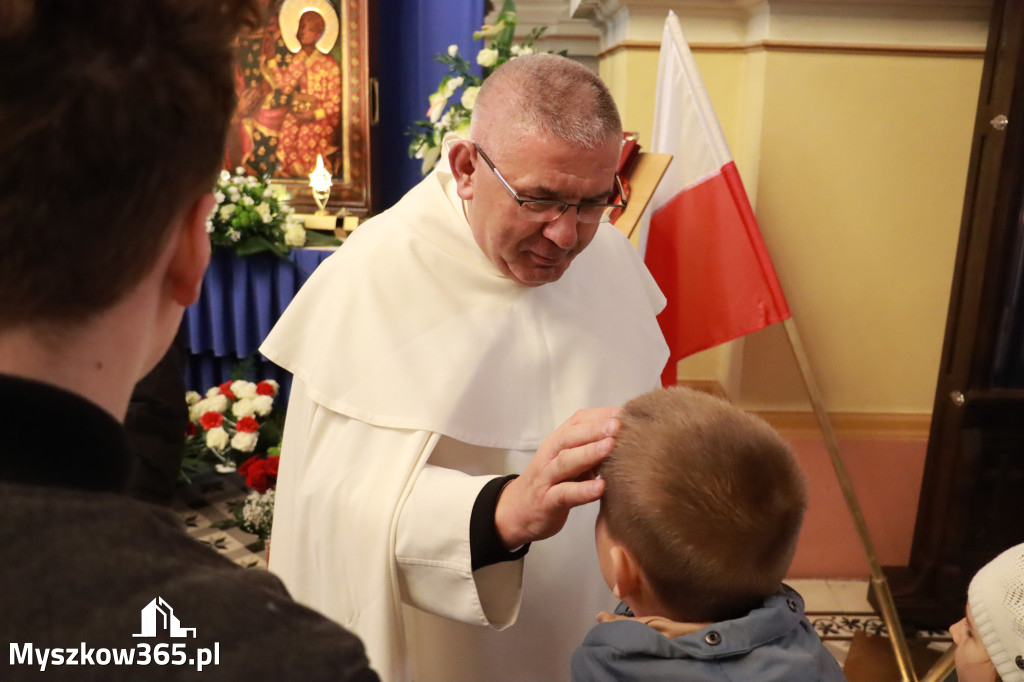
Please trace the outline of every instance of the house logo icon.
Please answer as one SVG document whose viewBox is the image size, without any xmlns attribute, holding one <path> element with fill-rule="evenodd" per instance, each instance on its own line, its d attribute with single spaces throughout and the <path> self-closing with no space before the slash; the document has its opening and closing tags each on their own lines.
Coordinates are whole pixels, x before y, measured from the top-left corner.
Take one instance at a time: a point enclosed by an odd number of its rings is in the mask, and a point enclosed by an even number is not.
<svg viewBox="0 0 1024 682">
<path fill-rule="evenodd" d="M 136 634 L 132 637 L 156 637 L 158 632 L 167 632 L 170 637 L 196 637 L 196 628 L 182 628 L 178 618 L 174 616 L 172 607 L 164 600 L 158 596 L 141 610 L 141 633 Z"/>
</svg>

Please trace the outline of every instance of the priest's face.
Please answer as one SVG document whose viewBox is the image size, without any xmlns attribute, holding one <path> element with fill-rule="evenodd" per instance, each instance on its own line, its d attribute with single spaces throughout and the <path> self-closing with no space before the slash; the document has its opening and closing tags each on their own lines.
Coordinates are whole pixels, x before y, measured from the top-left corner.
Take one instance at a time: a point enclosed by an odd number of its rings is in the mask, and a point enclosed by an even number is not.
<svg viewBox="0 0 1024 682">
<path fill-rule="evenodd" d="M 475 153 L 472 197 L 469 202 L 468 218 L 476 241 L 487 258 L 504 274 L 523 286 L 539 286 L 556 281 L 565 273 L 574 258 L 588 246 L 596 234 L 598 223 L 578 222 L 577 208 L 569 207 L 560 217 L 542 222 L 523 218 L 518 204 L 479 153 Z M 508 138 L 490 148 L 487 143 L 480 143 L 480 147 L 509 186 L 523 199 L 552 199 L 570 203 L 604 203 L 613 195 L 620 143 L 616 138 L 593 149 L 585 149 L 563 141 L 536 135 L 527 135 L 509 142 Z"/>
</svg>

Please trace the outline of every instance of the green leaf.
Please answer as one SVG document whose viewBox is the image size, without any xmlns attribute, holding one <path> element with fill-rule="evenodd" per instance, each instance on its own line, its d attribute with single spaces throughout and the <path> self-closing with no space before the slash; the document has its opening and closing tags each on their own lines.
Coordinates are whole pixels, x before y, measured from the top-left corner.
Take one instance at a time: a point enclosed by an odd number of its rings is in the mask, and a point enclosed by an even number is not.
<svg viewBox="0 0 1024 682">
<path fill-rule="evenodd" d="M 273 250 L 273 246 L 268 240 L 258 234 L 244 238 L 235 244 L 234 249 L 237 255 L 242 256 L 250 255 L 268 250 Z"/>
<path fill-rule="evenodd" d="M 339 246 L 342 242 L 331 234 L 312 230 L 306 230 L 306 246 L 315 246 L 319 247 L 324 246 Z"/>
</svg>

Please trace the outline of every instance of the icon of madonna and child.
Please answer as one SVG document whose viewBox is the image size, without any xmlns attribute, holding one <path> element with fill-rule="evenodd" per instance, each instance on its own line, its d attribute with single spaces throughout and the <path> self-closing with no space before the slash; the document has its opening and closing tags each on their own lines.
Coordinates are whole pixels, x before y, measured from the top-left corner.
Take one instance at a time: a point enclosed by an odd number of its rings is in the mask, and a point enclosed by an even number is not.
<svg viewBox="0 0 1024 682">
<path fill-rule="evenodd" d="M 305 178 L 316 168 L 318 155 L 322 156 L 328 169 L 336 175 L 341 154 L 340 116 L 342 81 L 338 55 L 339 11 L 327 0 L 266 0 L 266 25 L 239 38 L 235 71 L 235 83 L 238 100 L 225 153 L 224 168 L 233 171 L 240 166 L 253 175 L 287 178 Z"/>
</svg>

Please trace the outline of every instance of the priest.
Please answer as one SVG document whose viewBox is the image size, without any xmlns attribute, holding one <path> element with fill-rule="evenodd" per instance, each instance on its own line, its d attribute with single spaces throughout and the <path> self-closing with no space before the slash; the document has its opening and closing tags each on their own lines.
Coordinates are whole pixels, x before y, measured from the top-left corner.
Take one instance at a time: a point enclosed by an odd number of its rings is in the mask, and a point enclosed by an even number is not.
<svg viewBox="0 0 1024 682">
<path fill-rule="evenodd" d="M 620 118 L 607 88 L 593 72 L 568 59 L 547 53 L 510 60 L 485 80 L 476 102 L 469 139 L 448 138 L 439 167 L 389 210 L 365 223 L 306 283 L 260 350 L 294 375 L 278 484 L 270 568 L 282 578 L 296 599 L 318 609 L 361 635 L 373 666 L 384 680 L 483 680 L 568 679 L 570 654 L 592 624 L 593 614 L 611 605 L 592 556 L 594 505 L 604 486 L 589 473 L 609 451 L 617 425 L 612 407 L 656 385 L 668 354 L 655 318 L 665 301 L 629 242 L 606 219 L 621 202 L 621 184 L 615 172 L 622 135 Z"/>
</svg>

